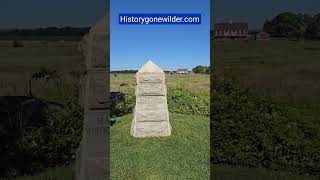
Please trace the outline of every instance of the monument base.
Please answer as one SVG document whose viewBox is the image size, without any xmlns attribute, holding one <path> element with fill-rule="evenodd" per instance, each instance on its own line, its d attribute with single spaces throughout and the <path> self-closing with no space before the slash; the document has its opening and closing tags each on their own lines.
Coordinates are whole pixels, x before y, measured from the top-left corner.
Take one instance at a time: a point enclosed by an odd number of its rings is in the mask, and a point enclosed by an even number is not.
<svg viewBox="0 0 320 180">
<path fill-rule="evenodd" d="M 131 130 L 130 132 L 133 137 L 138 137 L 142 138 L 147 137 L 163 137 L 170 136 L 171 134 L 171 129 L 172 129 L 169 121 L 150 122 L 136 122 L 135 119 L 132 121 Z"/>
<path fill-rule="evenodd" d="M 131 131 L 132 132 L 130 132 L 133 137 L 141 138 L 150 137 L 163 137 L 170 136 L 171 134 L 171 127 L 170 123 L 166 122 L 157 122 L 142 124 L 135 124 L 134 120 L 133 122 L 132 120 Z M 155 127 L 157 128 L 154 128 Z"/>
</svg>

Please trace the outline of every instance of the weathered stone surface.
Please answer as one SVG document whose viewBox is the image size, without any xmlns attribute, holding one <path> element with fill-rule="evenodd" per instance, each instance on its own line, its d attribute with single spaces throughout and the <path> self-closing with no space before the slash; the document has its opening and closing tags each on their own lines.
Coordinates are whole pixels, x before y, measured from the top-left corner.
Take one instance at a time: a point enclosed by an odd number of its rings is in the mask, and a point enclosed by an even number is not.
<svg viewBox="0 0 320 180">
<path fill-rule="evenodd" d="M 90 158 L 86 160 L 86 164 L 88 165 L 88 168 L 86 168 L 86 180 L 107 180 L 109 175 L 108 174 L 108 167 L 106 164 L 107 159 L 91 158 Z"/>
<path fill-rule="evenodd" d="M 91 43 L 92 41 L 91 47 L 91 51 L 89 51 L 89 55 L 87 59 L 86 60 L 88 69 L 103 67 L 108 67 L 109 65 L 108 60 L 109 62 L 109 50 L 108 46 L 109 38 L 108 40 L 109 35 L 105 34 L 99 35 L 101 34 L 94 34 L 93 33 Z"/>
<path fill-rule="evenodd" d="M 75 158 L 76 156 L 75 168 L 75 172 L 76 176 L 75 174 L 76 177 L 74 178 L 79 179 L 80 179 L 81 165 L 81 159 L 80 152 L 81 154 L 80 150 L 80 146 L 79 146 L 76 151 L 76 155 Z"/>
<path fill-rule="evenodd" d="M 85 79 L 84 77 L 81 77 L 80 81 L 79 92 L 79 103 L 82 108 L 84 108 L 84 101 L 85 101 L 84 99 L 86 94 L 85 89 L 86 89 L 85 86 L 85 82 L 86 84 Z"/>
<path fill-rule="evenodd" d="M 85 35 L 79 45 L 79 49 L 83 52 L 83 55 L 85 59 L 85 63 L 88 70 L 96 68 L 105 69 L 110 66 L 110 59 L 109 53 L 110 55 L 110 32 L 109 17 L 105 16 L 107 17 L 102 18 L 93 28 L 91 28 L 89 33 Z"/>
<path fill-rule="evenodd" d="M 108 126 L 109 119 L 110 115 L 110 111 L 109 109 L 107 110 L 93 110 L 87 111 L 84 115 L 84 121 L 85 127 L 104 127 Z"/>
<path fill-rule="evenodd" d="M 136 99 L 137 104 L 141 104 L 138 106 L 136 106 L 136 107 L 137 112 L 146 112 L 151 111 L 152 113 L 152 110 L 156 109 L 160 111 L 163 110 L 163 111 L 167 111 L 168 107 L 167 106 L 167 101 L 165 96 L 138 96 Z"/>
<path fill-rule="evenodd" d="M 83 103 L 84 105 L 84 109 L 85 111 L 89 110 L 100 109 L 108 109 L 110 104 L 109 99 L 110 101 L 110 94 L 107 90 L 107 85 L 109 85 L 109 74 L 106 73 L 106 71 L 89 71 L 85 77 L 84 76 L 85 86 L 85 90 L 82 92 L 85 93 L 84 98 L 85 99 Z"/>
<path fill-rule="evenodd" d="M 149 61 L 136 73 L 137 82 L 136 95 L 136 104 L 134 112 L 134 118 L 132 122 L 131 129 L 131 134 L 135 137 L 156 137 L 167 136 L 171 135 L 171 126 L 169 121 L 169 117 L 166 93 L 165 76 L 163 71 L 156 65 L 153 62 Z"/>
<path fill-rule="evenodd" d="M 132 131 L 135 131 L 137 135 L 135 136 L 138 137 L 154 137 L 169 136 L 171 133 L 171 128 L 170 123 L 169 123 L 166 121 L 161 121 L 159 122 L 150 122 L 136 123 L 136 126 L 133 127 Z"/>
<path fill-rule="evenodd" d="M 141 83 L 145 83 L 149 82 L 152 83 L 160 83 L 164 81 L 165 79 L 164 75 L 161 73 L 140 73 L 139 76 L 138 82 Z"/>
<path fill-rule="evenodd" d="M 75 160 L 78 162 L 78 171 L 76 171 L 77 175 L 76 173 L 76 177 L 77 179 L 75 180 L 85 180 L 85 168 L 86 170 L 85 163 L 85 153 L 86 155 L 85 147 L 83 145 L 83 140 L 81 140 L 81 141 L 78 148 L 79 152 L 79 156 L 76 157 L 79 158 Z"/>
<path fill-rule="evenodd" d="M 83 77 L 81 78 L 80 85 L 79 100 L 81 105 L 84 109 L 84 118 L 82 139 L 76 154 L 76 165 L 75 176 L 76 180 L 105 180 L 110 179 L 109 163 L 109 140 L 108 142 L 109 133 L 110 104 L 109 79 L 109 17 L 104 17 L 92 28 L 91 28 L 89 33 L 85 35 L 79 46 L 80 49 L 83 54 L 85 68 Z"/>
<path fill-rule="evenodd" d="M 88 147 L 86 151 L 87 158 L 107 158 L 108 138 L 109 134 L 108 127 L 88 127 L 84 129 L 85 144 Z"/>
<path fill-rule="evenodd" d="M 137 95 L 140 96 L 165 96 L 166 92 L 166 88 L 164 84 L 162 83 L 139 83 L 137 86 L 138 90 L 137 91 Z"/>
<path fill-rule="evenodd" d="M 150 109 L 146 110 L 141 110 L 140 112 L 137 108 L 136 115 L 136 122 L 152 122 L 167 121 L 169 117 L 168 118 L 167 109 L 163 109 L 163 108 L 156 111 L 154 109 L 156 109 L 156 106 L 155 108 L 151 110 Z"/>
</svg>

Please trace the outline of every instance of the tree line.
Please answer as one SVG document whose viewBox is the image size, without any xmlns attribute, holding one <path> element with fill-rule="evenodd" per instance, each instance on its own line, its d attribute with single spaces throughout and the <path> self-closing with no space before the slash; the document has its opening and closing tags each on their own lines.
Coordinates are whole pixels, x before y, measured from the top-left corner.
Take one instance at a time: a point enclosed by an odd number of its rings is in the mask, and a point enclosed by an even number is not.
<svg viewBox="0 0 320 180">
<path fill-rule="evenodd" d="M 77 36 L 81 37 L 89 31 L 90 27 L 71 27 L 67 26 L 65 27 L 60 27 L 62 28 L 54 27 L 39 28 L 29 29 L 16 29 L 0 30 L 0 38 L 1 36 L 3 40 L 4 37 L 25 37 L 36 36 L 34 37 L 43 36 Z"/>
<path fill-rule="evenodd" d="M 320 39 L 320 13 L 316 15 L 313 16 L 308 14 L 298 14 L 290 12 L 285 12 L 276 16 L 270 20 L 266 20 L 263 26 L 263 30 L 268 33 L 275 37 L 280 37 L 295 38 L 299 39 L 303 38 L 310 39 Z"/>
<path fill-rule="evenodd" d="M 207 66 L 199 65 L 195 67 L 191 70 L 196 74 L 210 74 L 210 66 Z"/>
<path fill-rule="evenodd" d="M 192 70 L 193 73 L 198 74 L 210 74 L 210 66 L 199 65 L 195 67 Z M 111 71 L 112 74 L 122 73 L 126 73 L 131 74 L 131 73 L 135 73 L 139 70 L 114 70 L 116 71 Z M 166 70 L 163 72 L 167 73 L 171 73 L 171 71 L 166 71 Z"/>
</svg>

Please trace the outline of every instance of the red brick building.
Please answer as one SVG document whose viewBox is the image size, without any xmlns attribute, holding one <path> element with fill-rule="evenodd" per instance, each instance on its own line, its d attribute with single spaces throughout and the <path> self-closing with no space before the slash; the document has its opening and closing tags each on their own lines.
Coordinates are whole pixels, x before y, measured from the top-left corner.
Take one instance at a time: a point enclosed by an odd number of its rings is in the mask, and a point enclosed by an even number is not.
<svg viewBox="0 0 320 180">
<path fill-rule="evenodd" d="M 214 24 L 213 31 L 213 37 L 216 39 L 246 39 L 248 36 L 248 23 L 216 23 L 218 24 Z"/>
</svg>

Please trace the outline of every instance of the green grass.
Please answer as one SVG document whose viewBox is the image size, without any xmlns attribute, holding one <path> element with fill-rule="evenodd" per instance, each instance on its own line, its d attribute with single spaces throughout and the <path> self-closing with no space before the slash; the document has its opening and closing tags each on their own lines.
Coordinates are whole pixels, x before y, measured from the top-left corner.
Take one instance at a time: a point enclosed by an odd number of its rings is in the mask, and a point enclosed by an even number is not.
<svg viewBox="0 0 320 180">
<path fill-rule="evenodd" d="M 213 45 L 211 51 L 213 54 L 213 59 L 212 63 L 215 68 L 217 74 L 221 77 L 233 78 L 239 82 L 243 87 L 247 87 L 255 91 L 260 95 L 270 96 L 279 101 L 301 107 L 310 107 L 320 109 L 320 52 L 320 41 L 297 41 L 281 40 L 259 41 L 248 40 L 250 41 L 213 41 Z"/>
<path fill-rule="evenodd" d="M 24 47 L 14 48 L 2 41 L 0 41 L 0 60 L 1 58 L 0 67 L 1 73 L 18 73 L 23 74 L 32 72 L 36 71 L 40 67 L 54 68 L 63 72 L 69 72 L 73 66 L 79 66 L 81 62 L 81 55 L 77 48 L 78 42 L 48 42 L 47 45 L 43 45 L 40 41 L 36 41 L 26 42 Z"/>
<path fill-rule="evenodd" d="M 68 89 L 71 84 L 79 84 L 79 79 L 78 75 L 81 69 L 81 64 L 82 62 L 80 53 L 77 49 L 78 42 L 72 41 L 66 41 L 46 42 L 44 45 L 42 41 L 24 41 L 24 47 L 14 48 L 13 49 L 11 41 L 0 41 L 0 86 L 0 96 L 24 96 L 29 95 L 29 81 L 31 78 L 33 73 L 39 72 L 40 69 L 44 67 L 52 70 L 56 70 L 58 74 L 62 76 L 62 83 L 58 85 L 52 81 L 32 80 L 32 92 L 34 96 L 53 101 L 59 101 L 59 96 L 68 96 L 66 89 Z M 61 94 L 57 86 L 58 86 L 63 90 Z"/>
<path fill-rule="evenodd" d="M 116 118 L 116 123 L 111 128 L 111 175 L 112 179 L 135 179 L 139 180 L 152 179 L 158 180 L 175 179 L 200 179 L 198 180 L 208 179 L 209 175 L 209 118 L 204 117 L 176 114 L 170 114 L 170 122 L 173 128 L 171 137 L 157 138 L 135 138 L 130 135 L 130 130 L 132 118 L 132 115 Z"/>
<path fill-rule="evenodd" d="M 39 174 L 32 176 L 27 176 L 15 178 L 14 180 L 74 180 L 74 173 L 73 166 L 69 166 L 71 167 L 59 167 L 51 169 Z"/>
<path fill-rule="evenodd" d="M 272 171 L 260 168 L 248 168 L 231 166 L 221 165 L 212 165 L 211 178 L 213 180 L 319 180 L 320 178 L 319 177 L 311 176 L 301 176 L 288 173 Z"/>
</svg>

